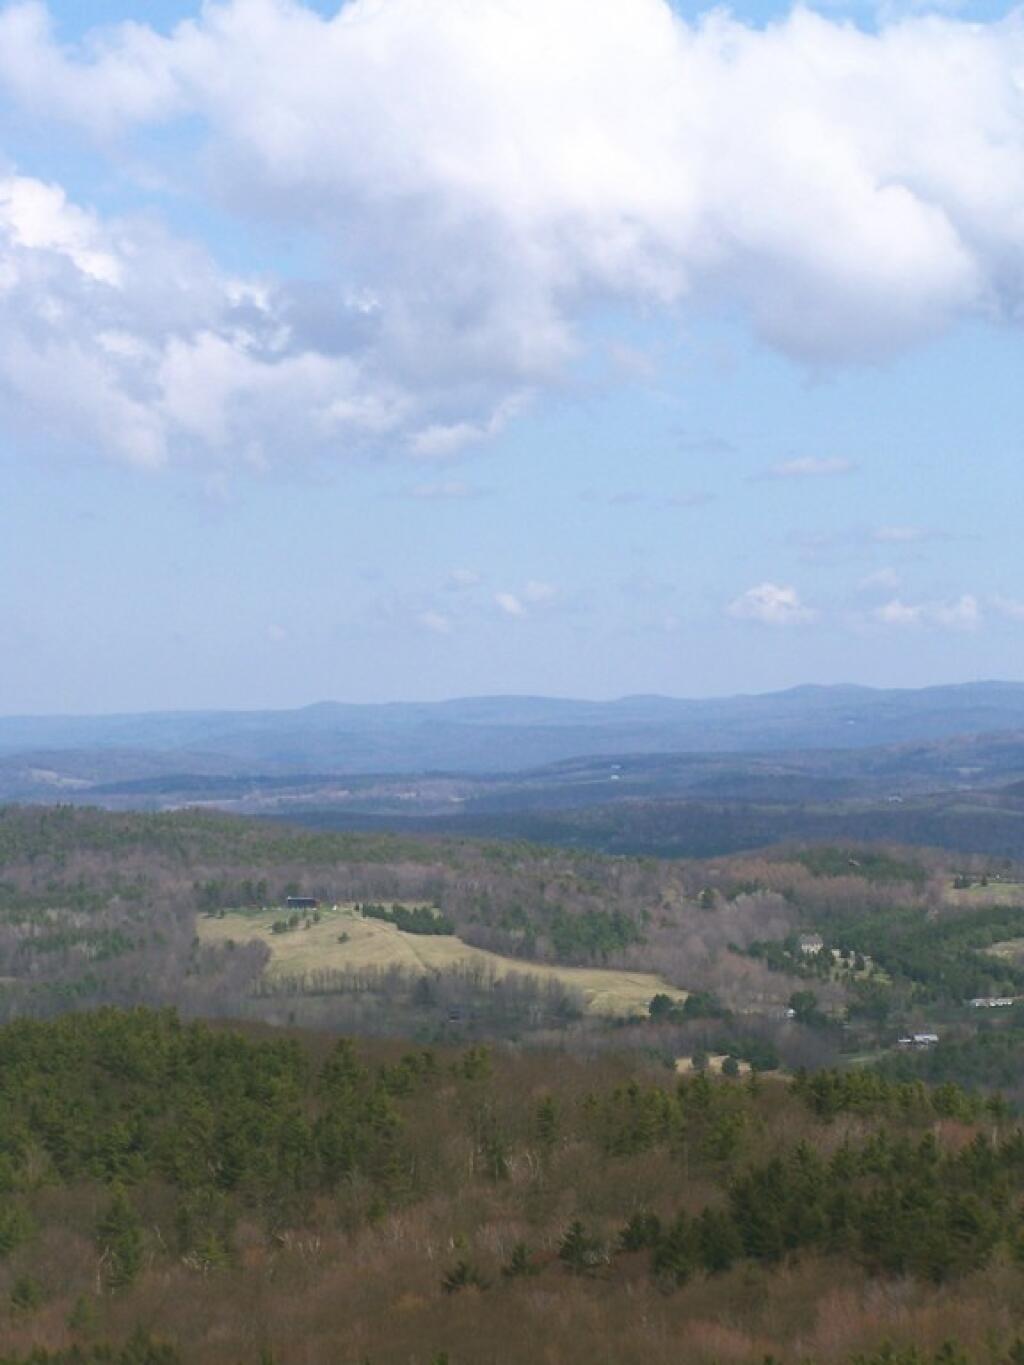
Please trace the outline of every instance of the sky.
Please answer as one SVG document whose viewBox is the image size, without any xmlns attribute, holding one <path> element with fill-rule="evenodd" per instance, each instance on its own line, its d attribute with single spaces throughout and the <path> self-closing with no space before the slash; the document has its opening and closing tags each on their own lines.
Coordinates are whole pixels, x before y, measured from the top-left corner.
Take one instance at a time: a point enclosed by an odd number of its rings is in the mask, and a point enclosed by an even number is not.
<svg viewBox="0 0 1024 1365">
<path fill-rule="evenodd" d="M 708 696 L 838 681 L 897 687 L 1024 676 L 1024 382 L 1024 13 L 997 3 L 785 6 L 766 0 L 716 10 L 652 0 L 37 0 L 0 6 L 0 713 L 77 713 L 439 698 L 490 693 Z"/>
</svg>

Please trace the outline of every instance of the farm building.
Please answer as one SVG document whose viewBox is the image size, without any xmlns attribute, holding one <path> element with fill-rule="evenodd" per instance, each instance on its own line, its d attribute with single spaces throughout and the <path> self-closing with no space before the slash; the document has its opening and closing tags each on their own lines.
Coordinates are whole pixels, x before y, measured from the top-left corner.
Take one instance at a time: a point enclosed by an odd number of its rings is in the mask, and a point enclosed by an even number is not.
<svg viewBox="0 0 1024 1365">
<path fill-rule="evenodd" d="M 901 1035 L 897 1040 L 897 1046 L 904 1048 L 925 1048 L 933 1046 L 939 1042 L 939 1035 L 929 1032 L 922 1032 L 909 1035 Z"/>
<path fill-rule="evenodd" d="M 289 896 L 286 900 L 286 908 L 290 910 L 300 911 L 317 909 L 319 905 L 319 900 L 313 897 L 293 896 Z"/>
</svg>

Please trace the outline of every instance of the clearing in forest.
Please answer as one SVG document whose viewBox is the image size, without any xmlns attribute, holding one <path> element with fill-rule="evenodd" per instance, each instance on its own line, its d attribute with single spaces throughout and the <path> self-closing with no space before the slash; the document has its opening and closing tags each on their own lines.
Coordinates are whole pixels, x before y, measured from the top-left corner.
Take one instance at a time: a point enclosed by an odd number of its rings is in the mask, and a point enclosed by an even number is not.
<svg viewBox="0 0 1024 1365">
<path fill-rule="evenodd" d="M 729 1054 L 712 1054 L 707 1056 L 705 1070 L 712 1074 L 723 1075 L 723 1066 Z M 691 1057 L 683 1056 L 676 1059 L 675 1064 L 675 1070 L 677 1074 L 684 1075 L 696 1074 L 697 1070 Z M 749 1075 L 752 1071 L 752 1065 L 747 1061 L 737 1059 L 738 1070 L 737 1074 L 743 1076 Z"/>
<path fill-rule="evenodd" d="M 409 934 L 384 921 L 362 917 L 353 906 L 321 907 L 320 921 L 276 934 L 271 926 L 283 916 L 281 910 L 227 912 L 223 917 L 198 919 L 197 931 L 202 938 L 211 942 L 263 940 L 273 953 L 266 974 L 274 978 L 297 977 L 320 970 L 358 971 L 397 968 L 424 975 L 453 968 L 484 969 L 498 978 L 514 973 L 557 982 L 582 995 L 588 1013 L 616 1016 L 646 1015 L 651 998 L 661 992 L 680 1002 L 688 993 L 673 987 L 656 974 L 616 969 L 559 966 L 514 959 L 469 945 L 453 935 Z"/>
<path fill-rule="evenodd" d="M 1024 958 L 1024 938 L 1013 938 L 996 943 L 983 950 L 989 955 L 1016 965 Z"/>
<path fill-rule="evenodd" d="M 945 903 L 960 906 L 988 907 L 996 905 L 1013 907 L 1024 905 L 1024 883 L 1017 881 L 990 879 L 983 885 L 979 880 L 966 887 L 957 887 L 954 878 L 949 878 L 944 893 Z"/>
</svg>

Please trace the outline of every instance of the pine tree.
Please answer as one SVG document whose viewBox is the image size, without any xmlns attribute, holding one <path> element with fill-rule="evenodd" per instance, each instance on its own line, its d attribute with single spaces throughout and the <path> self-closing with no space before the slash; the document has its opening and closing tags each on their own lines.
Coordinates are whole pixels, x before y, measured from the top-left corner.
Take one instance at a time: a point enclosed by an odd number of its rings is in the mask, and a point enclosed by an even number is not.
<svg viewBox="0 0 1024 1365">
<path fill-rule="evenodd" d="M 593 1274 L 608 1259 L 603 1246 L 599 1240 L 587 1234 L 583 1224 L 580 1220 L 574 1220 L 564 1236 L 558 1252 L 559 1257 L 570 1272 L 579 1275 Z"/>
<path fill-rule="evenodd" d="M 117 1358 L 117 1365 L 182 1365 L 182 1359 L 178 1351 L 169 1343 L 155 1340 L 140 1326 L 134 1332 Z"/>
<path fill-rule="evenodd" d="M 513 1247 L 509 1261 L 502 1268 L 502 1274 L 506 1279 L 519 1278 L 539 1274 L 539 1268 L 532 1259 L 525 1242 L 519 1241 Z"/>
<path fill-rule="evenodd" d="M 122 1186 L 114 1186 L 110 1204 L 97 1225 L 96 1240 L 108 1263 L 108 1281 L 113 1288 L 125 1287 L 134 1280 L 141 1268 L 143 1243 L 141 1221 Z"/>
<path fill-rule="evenodd" d="M 728 1270 L 742 1254 L 742 1243 L 732 1220 L 727 1213 L 708 1207 L 703 1210 L 697 1222 L 697 1241 L 701 1265 L 708 1273 L 720 1273 Z"/>
<path fill-rule="evenodd" d="M 699 1264 L 699 1244 L 697 1228 L 684 1211 L 680 1211 L 676 1218 L 663 1235 L 654 1250 L 652 1258 L 652 1269 L 658 1278 L 671 1281 L 678 1285 L 684 1284 Z"/>
<path fill-rule="evenodd" d="M 483 1289 L 487 1288 L 487 1283 L 476 1268 L 467 1259 L 460 1259 L 446 1274 L 442 1280 L 442 1287 L 445 1293 L 452 1294 L 468 1288 L 474 1288 Z"/>
<path fill-rule="evenodd" d="M 619 1234 L 618 1245 L 620 1250 L 627 1252 L 650 1249 L 657 1245 L 661 1235 L 661 1224 L 657 1214 L 644 1209 L 633 1214 L 623 1231 Z"/>
<path fill-rule="evenodd" d="M 538 1105 L 535 1116 L 534 1127 L 538 1144 L 544 1153 L 550 1153 L 556 1144 L 558 1133 L 558 1112 L 552 1096 L 545 1096 Z"/>
<path fill-rule="evenodd" d="M 79 1295 L 75 1302 L 67 1319 L 67 1326 L 72 1333 L 83 1335 L 91 1334 L 95 1329 L 98 1321 L 94 1301 L 85 1295 Z"/>
<path fill-rule="evenodd" d="M 44 1298 L 41 1286 L 32 1276 L 22 1275 L 15 1280 L 10 1293 L 10 1301 L 12 1309 L 16 1312 L 27 1314 L 33 1312 L 41 1306 Z"/>
</svg>

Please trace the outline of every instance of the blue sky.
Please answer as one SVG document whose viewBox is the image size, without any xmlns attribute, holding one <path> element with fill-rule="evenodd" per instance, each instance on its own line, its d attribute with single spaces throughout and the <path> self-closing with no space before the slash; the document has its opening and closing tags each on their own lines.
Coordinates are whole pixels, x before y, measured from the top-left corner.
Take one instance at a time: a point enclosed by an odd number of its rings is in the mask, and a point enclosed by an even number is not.
<svg viewBox="0 0 1024 1365">
<path fill-rule="evenodd" d="M 62 2 L 0 6 L 0 335 L 0 713 L 289 705 L 327 698 L 364 701 L 505 692 L 709 695 L 839 680 L 898 686 L 1024 675 L 1024 566 L 1020 549 L 1024 223 L 1024 101 L 1013 75 L 1024 55 L 1022 24 L 1000 7 L 973 5 L 951 12 L 749 6 L 712 22 L 658 0 L 498 0 L 313 4 L 236 0 L 208 5 Z"/>
</svg>

